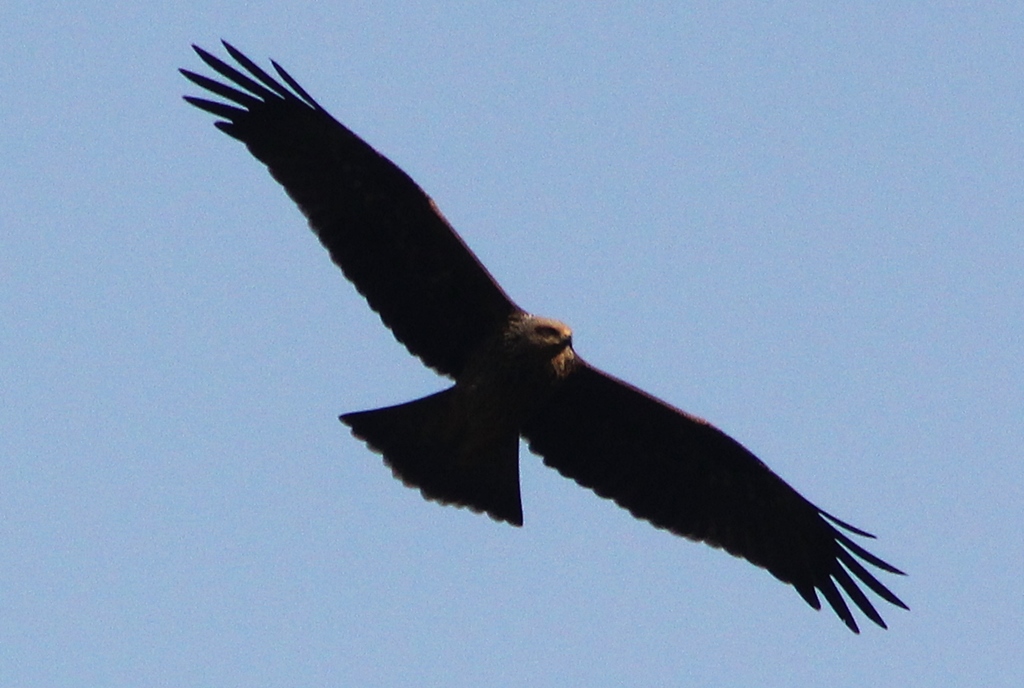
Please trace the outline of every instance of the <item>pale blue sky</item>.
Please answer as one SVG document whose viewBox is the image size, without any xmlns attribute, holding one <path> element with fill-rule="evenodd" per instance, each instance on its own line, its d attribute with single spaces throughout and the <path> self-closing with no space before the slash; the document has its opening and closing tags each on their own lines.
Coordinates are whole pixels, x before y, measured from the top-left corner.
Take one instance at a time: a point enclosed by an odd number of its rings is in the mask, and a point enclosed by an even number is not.
<svg viewBox="0 0 1024 688">
<path fill-rule="evenodd" d="M 1020 686 L 1024 680 L 1024 536 L 1024 372 L 1024 9 L 1018 3 L 886 3 L 656 3 L 643 12 L 632 3 L 300 3 L 64 3 L 7 0 L 0 11 L 0 682 L 5 686 L 587 685 Z M 262 64 L 278 59 L 328 110 L 411 173 L 519 304 L 573 325 L 577 350 L 593 363 L 713 422 L 747 445 L 813 502 L 880 537 L 870 548 L 911 575 L 883 579 L 913 610 L 881 609 L 891 628 L 853 635 L 829 612 L 816 613 L 768 574 L 728 555 L 659 532 L 523 454 L 524 529 L 422 501 L 337 423 L 337 414 L 421 397 L 445 384 L 400 347 L 330 261 L 284 193 L 246 151 L 179 98 L 192 88 L 175 70 L 203 70 L 189 43 L 217 51 L 224 37 Z"/>
</svg>

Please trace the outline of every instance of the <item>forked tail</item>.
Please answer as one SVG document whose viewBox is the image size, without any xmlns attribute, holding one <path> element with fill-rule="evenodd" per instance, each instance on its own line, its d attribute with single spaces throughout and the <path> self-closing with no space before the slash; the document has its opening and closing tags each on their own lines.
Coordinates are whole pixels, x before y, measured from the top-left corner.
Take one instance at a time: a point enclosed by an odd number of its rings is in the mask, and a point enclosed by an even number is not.
<svg viewBox="0 0 1024 688">
<path fill-rule="evenodd" d="M 371 449 L 380 453 L 395 475 L 408 486 L 419 488 L 425 498 L 445 504 L 464 506 L 518 526 L 522 525 L 522 511 L 519 487 L 518 458 L 518 433 L 499 433 L 455 404 L 456 392 L 453 388 L 400 405 L 341 415 L 340 420 L 351 428 L 353 435 L 365 441 Z"/>
</svg>

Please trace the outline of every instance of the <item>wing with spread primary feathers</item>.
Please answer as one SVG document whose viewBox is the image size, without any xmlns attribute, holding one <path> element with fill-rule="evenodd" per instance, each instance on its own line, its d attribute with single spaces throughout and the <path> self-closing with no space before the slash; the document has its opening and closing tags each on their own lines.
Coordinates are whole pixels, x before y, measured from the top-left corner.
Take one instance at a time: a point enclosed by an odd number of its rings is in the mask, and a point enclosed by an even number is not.
<svg viewBox="0 0 1024 688">
<path fill-rule="evenodd" d="M 330 255 L 399 340 L 429 366 L 446 375 L 457 378 L 467 357 L 488 336 L 499 330 L 510 314 L 518 310 L 440 213 L 432 201 L 410 177 L 326 112 L 277 63 L 272 63 L 284 85 L 225 42 L 227 51 L 248 75 L 193 45 L 200 58 L 229 83 L 220 82 L 184 69 L 180 71 L 194 83 L 229 102 L 219 102 L 187 96 L 188 103 L 222 118 L 215 126 L 246 145 L 299 206 Z"/>
<path fill-rule="evenodd" d="M 790 585 L 815 609 L 820 609 L 819 590 L 846 625 L 857 633 L 857 623 L 836 585 L 877 625 L 886 626 L 856 580 L 890 603 L 906 609 L 906 605 L 865 569 L 858 559 L 897 575 L 901 572 L 856 544 L 843 531 L 872 536 L 835 518 L 810 503 L 735 440 L 710 425 L 580 361 L 577 368 L 522 429 L 532 451 L 544 457 L 544 462 L 578 483 L 615 502 L 635 515 L 671 532 L 721 548 L 762 567 Z"/>
</svg>

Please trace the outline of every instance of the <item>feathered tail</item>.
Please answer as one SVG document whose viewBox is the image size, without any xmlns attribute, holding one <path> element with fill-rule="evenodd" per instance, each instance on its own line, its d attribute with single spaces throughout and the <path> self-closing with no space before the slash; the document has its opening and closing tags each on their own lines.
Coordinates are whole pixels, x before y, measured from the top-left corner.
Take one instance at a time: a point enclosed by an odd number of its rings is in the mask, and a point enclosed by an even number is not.
<svg viewBox="0 0 1024 688">
<path fill-rule="evenodd" d="M 395 475 L 408 486 L 419 488 L 425 498 L 445 504 L 463 506 L 517 526 L 522 526 L 522 511 L 519 487 L 518 452 L 518 435 L 515 431 L 496 433 L 485 423 L 474 423 L 471 408 L 468 414 L 461 404 L 457 404 L 457 390 L 453 388 L 400 405 L 341 415 L 340 420 L 351 428 L 353 435 L 365 441 L 371 449 L 380 453 Z"/>
</svg>

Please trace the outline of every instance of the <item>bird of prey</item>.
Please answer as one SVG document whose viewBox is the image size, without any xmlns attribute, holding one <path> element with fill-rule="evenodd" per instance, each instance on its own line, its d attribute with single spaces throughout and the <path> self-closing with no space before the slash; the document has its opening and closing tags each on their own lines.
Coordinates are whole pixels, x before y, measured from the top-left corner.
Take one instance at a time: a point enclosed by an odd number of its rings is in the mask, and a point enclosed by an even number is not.
<svg viewBox="0 0 1024 688">
<path fill-rule="evenodd" d="M 587 364 L 573 349 L 571 329 L 559 321 L 530 314 L 514 303 L 475 257 L 424 191 L 404 172 L 333 117 L 275 62 L 276 79 L 225 41 L 224 46 L 241 70 L 193 45 L 198 55 L 224 82 L 182 69 L 184 77 L 223 100 L 184 97 L 189 103 L 218 117 L 217 128 L 244 144 L 295 201 L 332 258 L 402 345 L 435 371 L 454 380 L 450 388 L 424 398 L 386 408 L 345 414 L 340 417 L 409 486 L 418 488 L 426 499 L 468 508 L 516 526 L 522 525 L 518 455 L 519 437 L 551 467 L 657 527 L 744 558 L 792 586 L 809 605 L 820 610 L 819 591 L 850 630 L 860 632 L 841 590 L 875 624 L 886 627 L 862 586 L 895 606 L 908 608 L 860 562 L 897 575 L 903 572 L 865 550 L 847 534 L 874 537 L 836 518 L 805 499 L 738 442 L 715 427 Z"/>
</svg>

